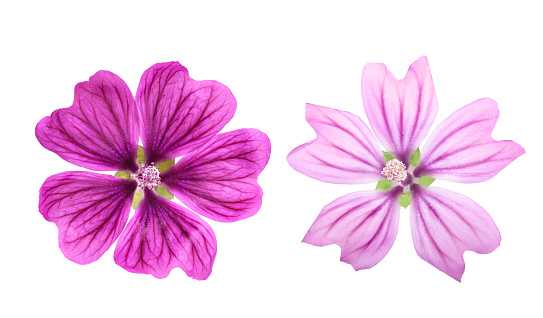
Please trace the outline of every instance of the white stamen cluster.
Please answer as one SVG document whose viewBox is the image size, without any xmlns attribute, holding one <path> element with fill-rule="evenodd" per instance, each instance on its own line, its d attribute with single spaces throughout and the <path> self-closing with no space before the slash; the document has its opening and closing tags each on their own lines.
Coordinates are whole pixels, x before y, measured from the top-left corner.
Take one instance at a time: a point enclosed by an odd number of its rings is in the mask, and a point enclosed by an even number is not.
<svg viewBox="0 0 543 318">
<path fill-rule="evenodd" d="M 135 176 L 135 178 L 138 183 L 138 187 L 141 189 L 146 188 L 151 189 L 161 184 L 161 180 L 159 176 L 160 173 L 158 169 L 153 162 L 148 165 L 143 167 L 140 167 L 138 171 Z"/>
<path fill-rule="evenodd" d="M 385 167 L 382 171 L 381 174 L 385 176 L 389 180 L 395 180 L 399 182 L 405 180 L 407 176 L 407 172 L 405 171 L 406 167 L 402 162 L 396 159 L 391 159 L 393 160 L 388 161 Z"/>
</svg>

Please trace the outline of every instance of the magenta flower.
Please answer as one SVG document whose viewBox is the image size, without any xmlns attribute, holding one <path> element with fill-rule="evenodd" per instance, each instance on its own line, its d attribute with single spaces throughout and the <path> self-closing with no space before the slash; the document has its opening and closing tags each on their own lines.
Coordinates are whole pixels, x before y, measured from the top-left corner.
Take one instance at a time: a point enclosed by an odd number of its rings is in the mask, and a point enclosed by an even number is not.
<svg viewBox="0 0 543 318">
<path fill-rule="evenodd" d="M 410 213 L 412 236 L 417 255 L 459 282 L 464 271 L 463 253 L 468 250 L 480 253 L 490 253 L 499 246 L 501 238 L 498 229 L 489 214 L 479 205 L 463 195 L 447 190 L 428 186 L 437 178 L 454 182 L 473 183 L 489 180 L 523 153 L 524 149 L 514 141 L 496 141 L 490 136 L 499 115 L 496 102 L 487 98 L 478 100 L 456 111 L 432 132 L 421 151 L 417 148 L 428 133 L 437 113 L 438 106 L 431 75 L 426 57 L 421 57 L 411 65 L 405 77 L 398 81 L 384 64 L 366 64 L 362 76 L 362 94 L 364 109 L 377 140 L 364 122 L 357 116 L 348 112 L 307 104 L 306 119 L 317 133 L 317 138 L 294 149 L 287 157 L 289 164 L 300 173 L 324 182 L 347 184 L 360 184 L 378 181 L 377 190 L 352 193 L 339 198 L 325 206 L 302 241 L 317 246 L 336 244 L 341 247 L 341 261 L 351 264 L 355 270 L 371 268 L 384 258 L 392 246 L 397 234 L 401 206 L 406 207 L 411 204 Z M 377 139 L 387 151 L 381 151 Z"/>
<path fill-rule="evenodd" d="M 187 69 L 176 62 L 157 64 L 146 70 L 140 81 L 135 100 L 124 80 L 111 72 L 99 71 L 86 82 L 76 84 L 74 102 L 71 107 L 56 110 L 36 125 L 36 136 L 41 145 L 67 161 L 84 168 L 102 171 L 120 170 L 115 176 L 79 171 L 63 172 L 47 178 L 40 190 L 39 210 L 46 220 L 56 223 L 59 231 L 59 244 L 64 256 L 79 264 L 92 263 L 102 256 L 119 237 L 114 254 L 115 262 L 129 272 L 151 274 L 158 278 L 165 278 L 173 268 L 180 267 L 192 278 L 203 280 L 210 275 L 217 248 L 214 232 L 208 224 L 193 212 L 158 195 L 176 197 L 191 209 L 215 221 L 234 222 L 254 215 L 261 206 L 263 191 L 257 183 L 257 177 L 266 165 L 270 154 L 270 143 L 266 134 L 254 129 L 244 129 L 217 134 L 234 115 L 237 101 L 227 87 L 215 81 L 196 81 L 190 78 Z M 126 228 L 132 202 L 143 193 L 143 197 Z M 141 135 L 145 159 L 138 152 L 138 142 Z M 183 156 L 172 168 L 172 158 Z"/>
</svg>

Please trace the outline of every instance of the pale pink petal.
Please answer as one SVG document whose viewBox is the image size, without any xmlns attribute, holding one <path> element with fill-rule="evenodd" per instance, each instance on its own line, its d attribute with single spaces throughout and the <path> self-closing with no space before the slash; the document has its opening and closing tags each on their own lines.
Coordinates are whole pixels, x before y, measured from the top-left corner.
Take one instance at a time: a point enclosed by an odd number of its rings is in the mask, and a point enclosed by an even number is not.
<svg viewBox="0 0 543 318">
<path fill-rule="evenodd" d="M 365 269 L 373 267 L 383 259 L 394 243 L 398 231 L 400 207 L 399 198 L 402 191 L 400 186 L 387 191 L 368 191 L 352 193 L 339 198 L 325 206 L 305 236 L 303 242 L 318 246 L 336 244 L 341 247 L 341 261 L 351 264 L 355 270 Z"/>
<path fill-rule="evenodd" d="M 397 80 L 395 76 L 388 70 L 384 64 L 376 63 L 370 63 L 365 66 L 362 75 L 362 92 L 363 104 L 371 127 L 380 143 L 399 160 L 408 165 L 411 156 L 428 133 L 438 111 L 438 106 L 433 83 L 427 59 L 424 55 L 414 62 L 410 67 L 405 77 L 401 80 Z"/>
<path fill-rule="evenodd" d="M 107 170 L 126 170 L 134 172 L 138 169 L 136 161 L 137 145 L 139 138 L 139 120 L 133 96 L 125 82 L 115 74 L 107 71 L 99 71 L 86 82 L 76 84 L 74 101 L 71 107 L 56 110 L 49 116 L 43 118 L 36 126 L 35 133 L 38 140 L 43 147 L 57 154 L 65 160 L 79 166 L 89 169 L 102 171 Z"/>
<path fill-rule="evenodd" d="M 69 259 L 80 264 L 92 263 L 102 256 L 119 236 L 127 221 L 129 215 L 131 204 L 137 184 L 135 181 L 118 178 L 112 176 L 86 172 L 73 171 L 60 173 L 47 178 L 40 189 L 39 204 L 39 210 L 46 220 L 53 222 L 57 225 L 59 233 L 59 245 L 64 255 Z"/>
<path fill-rule="evenodd" d="M 155 64 L 143 73 L 136 95 L 136 102 L 142 118 L 141 136 L 146 155 L 146 163 L 159 162 L 180 156 L 198 148 L 219 132 L 234 115 L 236 107 L 236 100 L 228 88 L 224 85 L 215 81 L 196 81 L 191 78 L 186 68 L 177 62 Z"/>
<path fill-rule="evenodd" d="M 307 104 L 306 111 L 306 120 L 316 132 L 317 138 L 296 148 L 289 153 L 287 160 L 294 169 L 305 175 L 324 182 L 344 184 L 360 184 L 374 182 L 382 179 L 381 172 L 386 163 L 384 156 L 375 138 L 365 123 L 357 116 L 351 113 L 321 106 Z"/>
<path fill-rule="evenodd" d="M 476 101 L 456 111 L 440 124 L 431 134 L 421 152 L 421 160 L 413 174 L 418 177 L 425 176 L 451 181 L 466 183 L 482 182 L 492 178 L 500 171 L 525 152 L 521 146 L 513 141 L 496 141 L 490 136 L 499 116 L 499 111 L 496 102 L 491 99 L 485 98 Z"/>
<path fill-rule="evenodd" d="M 416 185 L 412 188 L 411 217 L 411 226 L 413 242 L 418 255 L 423 259 L 456 280 L 460 281 L 465 268 L 463 254 L 467 250 L 485 254 L 491 252 L 499 246 L 501 239 L 500 233 L 490 215 L 480 206 L 472 200 L 460 194 L 447 190 L 433 187 L 425 188 Z"/>
<path fill-rule="evenodd" d="M 214 220 L 224 222 L 231 222 L 247 218 L 255 214 L 261 206 L 263 192 L 257 182 L 258 176 L 266 165 L 269 159 L 271 147 L 268 137 L 263 133 L 255 129 L 241 129 L 235 131 L 219 134 L 214 137 L 206 144 L 197 150 L 184 156 L 180 161 L 161 175 L 162 184 L 191 209 Z"/>
<path fill-rule="evenodd" d="M 153 190 L 145 189 L 143 198 L 136 210 L 135 214 L 122 234 L 115 248 L 114 259 L 117 264 L 130 272 L 137 273 L 150 274 L 158 278 L 166 278 L 173 268 L 180 267 L 188 276 L 200 280 L 205 280 L 211 273 L 217 247 L 214 233 L 210 226 L 193 212 L 177 204 L 156 195 Z"/>
</svg>

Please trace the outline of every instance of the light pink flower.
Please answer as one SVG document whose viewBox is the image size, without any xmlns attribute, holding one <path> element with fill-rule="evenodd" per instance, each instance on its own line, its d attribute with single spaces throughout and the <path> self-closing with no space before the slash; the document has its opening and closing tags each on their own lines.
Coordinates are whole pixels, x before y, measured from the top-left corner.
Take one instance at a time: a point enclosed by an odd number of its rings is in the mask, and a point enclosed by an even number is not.
<svg viewBox="0 0 543 318">
<path fill-rule="evenodd" d="M 348 112 L 307 104 L 306 119 L 317 133 L 317 138 L 294 149 L 287 157 L 289 164 L 297 171 L 320 181 L 342 184 L 360 184 L 379 181 L 378 190 L 357 192 L 346 195 L 325 206 L 303 239 L 307 243 L 318 246 L 336 244 L 341 247 L 341 261 L 351 264 L 355 270 L 371 268 L 384 258 L 392 246 L 397 234 L 400 214 L 400 204 L 407 206 L 410 201 L 411 229 L 414 246 L 420 257 L 459 282 L 464 271 L 463 253 L 468 250 L 480 253 L 490 253 L 499 246 L 501 238 L 498 229 L 489 214 L 479 205 L 463 195 L 447 190 L 429 186 L 433 178 L 464 183 L 482 182 L 490 179 L 525 152 L 524 148 L 512 141 L 496 141 L 490 136 L 499 115 L 496 102 L 487 98 L 478 100 L 460 109 L 435 128 L 419 154 L 418 147 L 428 133 L 437 113 L 438 106 L 431 74 L 426 57 L 421 57 L 413 63 L 402 80 L 397 80 L 384 64 L 370 63 L 365 66 L 362 76 L 362 96 L 364 108 L 376 139 L 366 124 L 357 116 Z M 391 155 L 396 161 L 387 163 L 386 155 Z M 385 156 L 376 140 L 387 150 Z"/>
<path fill-rule="evenodd" d="M 155 64 L 142 74 L 135 100 L 124 80 L 111 72 L 99 71 L 87 81 L 76 85 L 74 102 L 71 107 L 56 110 L 37 124 L 35 132 L 38 140 L 43 146 L 69 162 L 88 169 L 103 171 L 124 170 L 127 179 L 84 171 L 63 172 L 47 178 L 40 190 L 39 210 L 46 220 L 58 225 L 60 249 L 68 259 L 80 264 L 92 263 L 102 256 L 119 237 L 114 254 L 115 262 L 129 272 L 151 274 L 158 278 L 165 278 L 173 268 L 180 267 L 192 278 L 203 280 L 211 274 L 217 248 L 214 232 L 206 221 L 190 210 L 157 195 L 157 187 L 165 187 L 189 208 L 208 218 L 222 222 L 234 222 L 254 215 L 261 206 L 263 192 L 257 182 L 258 176 L 267 164 L 270 153 L 270 142 L 265 134 L 255 129 L 243 129 L 217 134 L 235 114 L 236 100 L 228 88 L 217 81 L 197 81 L 190 78 L 187 69 L 177 62 Z M 143 198 L 127 226 L 131 204 L 137 187 L 143 192 Z M 181 155 L 180 161 L 160 174 L 158 165 Z M 138 144 L 141 135 L 146 161 L 137 164 Z"/>
</svg>

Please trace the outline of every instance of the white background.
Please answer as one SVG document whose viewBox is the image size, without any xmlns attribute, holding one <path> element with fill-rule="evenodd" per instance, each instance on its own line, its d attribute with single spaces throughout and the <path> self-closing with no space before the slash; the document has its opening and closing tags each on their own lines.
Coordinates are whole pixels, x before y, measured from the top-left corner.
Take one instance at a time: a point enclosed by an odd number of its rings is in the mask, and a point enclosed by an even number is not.
<svg viewBox="0 0 543 318">
<path fill-rule="evenodd" d="M 543 197 L 541 193 L 543 54 L 541 45 L 542 11 L 534 2 L 517 1 L 512 6 L 500 2 L 452 1 L 442 6 L 429 1 L 409 4 L 380 1 L 326 4 L 315 1 L 268 1 L 266 5 L 252 1 L 232 3 L 135 1 L 122 3 L 93 1 L 83 4 L 44 1 L 3 3 L 0 8 L 1 167 L 0 276 L 0 317 L 413 317 L 541 317 Z M 74 84 L 84 81 L 98 70 L 109 70 L 123 78 L 135 94 L 141 73 L 155 62 L 180 61 L 196 80 L 215 79 L 227 85 L 238 100 L 237 114 L 224 131 L 253 126 L 267 133 L 273 143 L 271 161 L 259 180 L 265 192 L 262 209 L 255 217 L 229 225 L 210 221 L 218 240 L 218 252 L 211 277 L 206 281 L 195 281 L 176 268 L 165 280 L 128 273 L 113 262 L 113 246 L 99 261 L 83 267 L 65 259 L 58 247 L 56 226 L 45 221 L 38 211 L 38 189 L 47 176 L 67 170 L 81 170 L 41 147 L 33 135 L 36 122 L 56 109 L 72 105 Z M 433 185 L 449 188 L 472 198 L 490 213 L 501 231 L 502 245 L 490 255 L 465 253 L 466 271 L 460 284 L 417 257 L 411 240 L 408 211 L 402 210 L 400 229 L 395 244 L 384 260 L 372 269 L 355 272 L 350 265 L 340 262 L 338 246 L 316 247 L 300 242 L 323 206 L 349 192 L 373 188 L 375 184 L 354 186 L 325 184 L 299 174 L 289 167 L 285 158 L 290 149 L 314 138 L 314 133 L 304 119 L 305 102 L 351 111 L 366 120 L 360 94 L 360 75 L 365 62 L 383 62 L 401 79 L 410 64 L 421 55 L 428 56 L 440 107 L 434 126 L 460 107 L 485 96 L 497 100 L 501 113 L 493 138 L 516 140 L 527 152 L 490 181 L 478 184 L 454 184 L 438 181 Z"/>
</svg>

